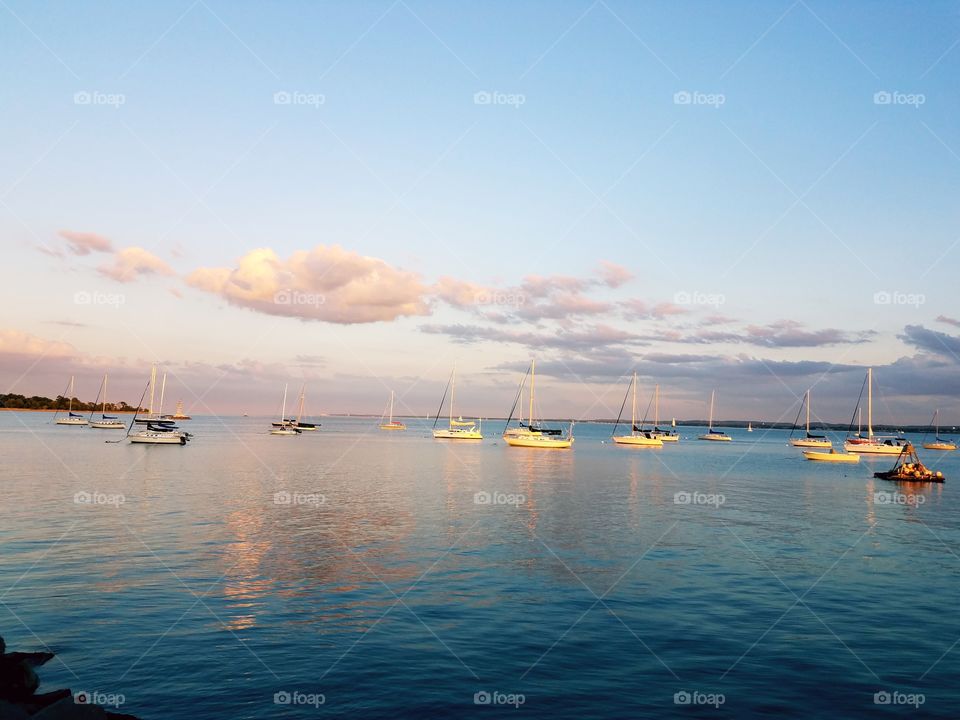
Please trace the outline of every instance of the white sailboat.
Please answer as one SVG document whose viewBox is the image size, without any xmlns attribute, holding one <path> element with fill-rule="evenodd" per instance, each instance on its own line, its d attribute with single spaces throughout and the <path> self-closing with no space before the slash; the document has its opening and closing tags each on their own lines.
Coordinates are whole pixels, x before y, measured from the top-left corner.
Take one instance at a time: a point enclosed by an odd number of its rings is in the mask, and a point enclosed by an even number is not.
<svg viewBox="0 0 960 720">
<path fill-rule="evenodd" d="M 166 445 L 174 445 L 185 446 L 189 440 L 193 437 L 191 433 L 179 430 L 173 421 L 156 417 L 138 418 L 139 410 L 143 400 L 143 395 L 139 402 L 126 436 L 130 443 L 135 444 Z M 132 434 L 130 432 L 134 425 L 139 423 L 146 423 L 146 428 Z M 151 381 L 149 385 L 152 394 L 155 384 L 156 372 L 155 367 L 151 374 Z M 147 392 L 145 387 L 144 396 Z"/>
<path fill-rule="evenodd" d="M 629 393 L 632 387 L 632 401 L 631 424 L 630 434 L 626 435 L 616 436 L 616 430 L 620 420 L 619 415 L 613 430 L 612 437 L 615 444 L 639 447 L 663 447 L 663 441 L 651 432 L 643 431 L 642 426 L 638 428 L 636 424 L 636 409 L 637 375 L 634 371 L 633 378 L 627 391 Z"/>
<path fill-rule="evenodd" d="M 454 409 L 456 378 L 456 366 L 454 366 L 448 385 L 450 393 L 448 420 L 448 429 L 436 428 L 445 399 L 441 399 L 441 404 L 434 422 L 433 437 L 437 439 L 462 440 L 483 440 L 481 419 L 479 428 L 475 421 L 463 421 L 462 416 L 454 420 Z"/>
<path fill-rule="evenodd" d="M 661 442 L 670 442 L 674 443 L 679 442 L 680 436 L 675 430 L 661 430 L 659 427 L 659 413 L 660 387 L 658 383 L 655 387 L 654 414 L 654 428 L 652 432 L 653 436 L 661 440 Z M 674 418 L 672 421 L 672 427 L 676 427 L 676 422 Z"/>
<path fill-rule="evenodd" d="M 708 429 L 707 433 L 698 437 L 699 440 L 714 441 L 730 441 L 733 439 L 722 431 L 714 430 L 712 426 L 713 421 L 715 397 L 715 390 L 711 392 L 710 410 L 709 413 Z"/>
<path fill-rule="evenodd" d="M 560 430 L 544 428 L 541 424 L 534 421 L 535 387 L 535 360 L 532 360 L 528 373 L 530 377 L 529 410 L 526 426 L 521 422 L 518 428 L 509 428 L 509 424 L 512 417 L 512 410 L 502 437 L 506 443 L 513 447 L 521 447 L 555 449 L 566 449 L 571 447 L 574 441 L 572 434 L 573 421 L 565 437 Z M 516 406 L 523 388 L 526 375 L 518 391 Z"/>
<path fill-rule="evenodd" d="M 825 449 L 832 448 L 832 441 L 824 435 L 815 435 L 810 432 L 811 396 L 811 389 L 807 389 L 803 403 L 806 409 L 806 432 L 804 437 L 796 438 L 792 437 L 793 432 L 796 428 L 796 419 L 794 424 L 794 428 L 791 432 L 791 436 L 788 441 L 790 445 L 797 447 L 820 448 Z"/>
<path fill-rule="evenodd" d="M 305 383 L 301 388 L 297 418 L 294 423 L 296 428 L 302 431 L 317 431 L 321 424 L 303 421 L 305 402 Z"/>
<path fill-rule="evenodd" d="M 98 401 L 100 397 L 102 393 L 102 401 L 101 418 L 98 420 L 93 420 L 93 411 L 91 411 L 89 422 L 90 427 L 94 429 L 125 429 L 126 425 L 116 416 L 108 416 L 106 413 L 108 376 L 105 373 L 98 396 Z"/>
<path fill-rule="evenodd" d="M 394 431 L 399 430 L 406 430 L 406 425 L 399 421 L 393 419 L 395 396 L 395 392 L 391 390 L 389 409 L 389 419 L 387 422 L 383 422 L 383 416 L 381 416 L 381 422 L 379 426 L 380 430 Z"/>
<path fill-rule="evenodd" d="M 872 423 L 872 368 L 868 368 L 866 382 L 868 394 L 867 411 L 867 437 L 862 437 L 859 432 L 856 436 L 846 438 L 844 449 L 849 453 L 853 453 L 873 455 L 899 455 L 905 443 L 895 436 L 884 436 L 874 435 Z"/>
<path fill-rule="evenodd" d="M 752 423 L 753 422 L 748 422 L 747 431 L 748 432 L 753 432 Z"/>
<path fill-rule="evenodd" d="M 288 388 L 288 384 L 285 384 L 283 396 L 281 416 L 280 423 L 273 423 L 273 427 L 270 431 L 270 435 L 287 436 L 299 435 L 301 431 L 292 424 L 288 422 L 285 416 L 285 411 Z"/>
<path fill-rule="evenodd" d="M 88 423 L 87 419 L 80 415 L 72 412 L 72 406 L 74 394 L 75 377 L 71 376 L 67 391 L 68 397 L 68 413 L 66 417 L 57 417 L 59 410 L 55 414 L 55 424 L 70 426 L 86 426 Z"/>
</svg>

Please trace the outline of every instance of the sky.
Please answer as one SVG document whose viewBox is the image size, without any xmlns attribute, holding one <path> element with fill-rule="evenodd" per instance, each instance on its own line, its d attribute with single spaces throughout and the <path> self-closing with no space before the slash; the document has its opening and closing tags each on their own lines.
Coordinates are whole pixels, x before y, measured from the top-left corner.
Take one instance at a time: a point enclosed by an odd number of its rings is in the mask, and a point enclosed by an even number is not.
<svg viewBox="0 0 960 720">
<path fill-rule="evenodd" d="M 717 418 L 792 421 L 804 391 L 812 386 L 815 418 L 849 421 L 868 365 L 876 369 L 876 422 L 924 423 L 939 406 L 945 424 L 960 424 L 960 122 L 960 2 L 494 2 L 250 2 L 80 3 L 4 1 L 0 3 L 0 237 L 4 258 L 4 310 L 0 318 L 0 392 L 56 396 L 75 374 L 78 397 L 93 399 L 103 373 L 110 373 L 111 399 L 136 402 L 154 362 L 168 373 L 168 395 L 195 414 L 278 413 L 283 385 L 307 386 L 308 412 L 381 413 L 394 389 L 401 413 L 433 414 L 456 363 L 458 414 L 503 417 L 531 358 L 537 359 L 539 408 L 544 417 L 615 417 L 634 370 L 643 399 L 660 383 L 664 416 L 704 419 L 711 389 L 717 391 Z"/>
</svg>

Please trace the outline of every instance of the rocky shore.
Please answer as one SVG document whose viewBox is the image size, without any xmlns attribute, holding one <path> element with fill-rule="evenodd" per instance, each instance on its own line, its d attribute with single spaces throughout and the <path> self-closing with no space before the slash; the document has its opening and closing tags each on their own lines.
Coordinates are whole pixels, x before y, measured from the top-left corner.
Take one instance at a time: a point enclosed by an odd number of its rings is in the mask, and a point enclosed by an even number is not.
<svg viewBox="0 0 960 720">
<path fill-rule="evenodd" d="M 67 689 L 37 694 L 39 682 L 35 669 L 43 665 L 55 656 L 51 652 L 7 652 L 4 640 L 0 636 L 0 720 L 139 720 L 136 716 L 108 711 L 97 705 L 83 691 L 74 693 Z"/>
</svg>

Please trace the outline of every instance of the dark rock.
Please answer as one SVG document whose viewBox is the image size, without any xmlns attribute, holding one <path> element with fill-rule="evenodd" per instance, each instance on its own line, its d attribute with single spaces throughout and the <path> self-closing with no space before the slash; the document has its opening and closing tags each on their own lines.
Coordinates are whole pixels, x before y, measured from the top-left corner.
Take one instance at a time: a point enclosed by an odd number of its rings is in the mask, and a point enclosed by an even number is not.
<svg viewBox="0 0 960 720">
<path fill-rule="evenodd" d="M 29 715 L 24 709 L 18 706 L 4 701 L 0 701 L 0 720 L 29 720 Z"/>
<path fill-rule="evenodd" d="M 5 655 L 6 658 L 25 662 L 31 667 L 38 667 L 43 665 L 53 658 L 55 654 L 48 652 L 36 652 L 32 653 L 14 652 Z"/>
<path fill-rule="evenodd" d="M 20 660 L 11 659 L 10 656 L 1 656 L 0 661 L 0 700 L 24 700 L 33 695 L 39 685 L 39 679 L 30 665 Z"/>
<path fill-rule="evenodd" d="M 51 705 L 31 717 L 35 720 L 106 720 L 108 714 L 100 706 L 75 703 L 72 695 Z"/>
</svg>

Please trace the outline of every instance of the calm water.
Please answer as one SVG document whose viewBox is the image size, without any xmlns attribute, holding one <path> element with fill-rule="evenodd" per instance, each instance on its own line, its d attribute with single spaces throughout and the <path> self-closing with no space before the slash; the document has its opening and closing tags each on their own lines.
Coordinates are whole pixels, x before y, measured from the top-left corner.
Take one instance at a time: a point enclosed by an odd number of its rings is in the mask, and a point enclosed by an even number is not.
<svg viewBox="0 0 960 720">
<path fill-rule="evenodd" d="M 427 422 L 395 435 L 375 431 L 373 420 L 325 419 L 321 432 L 272 438 L 262 418 L 197 419 L 185 424 L 197 437 L 187 448 L 103 443 L 117 432 L 52 426 L 50 415 L 0 413 L 0 618 L 0 630 L 14 650 L 49 646 L 59 656 L 42 671 L 43 687 L 124 694 L 124 710 L 146 718 L 397 717 L 795 717 L 960 716 L 960 626 L 955 603 L 960 576 L 959 453 L 935 462 L 950 478 L 945 486 L 902 487 L 870 478 L 889 458 L 836 467 L 802 461 L 781 432 L 733 432 L 733 444 L 694 442 L 695 430 L 681 429 L 685 442 L 656 451 L 605 445 L 609 426 L 579 425 L 574 451 L 549 452 L 506 447 L 491 421 L 483 444 L 444 444 L 430 439 Z M 95 493 L 114 504 L 76 504 L 77 492 Z M 275 704 L 275 694 L 285 692 L 317 705 Z M 495 699 L 523 705 L 475 705 L 481 691 Z M 477 504 L 477 492 L 516 504 Z M 890 692 L 894 703 L 876 705 L 874 693 Z M 707 504 L 677 504 L 677 492 Z M 275 502 L 275 493 L 291 493 L 289 505 Z M 904 702 L 923 694 L 919 712 Z"/>
</svg>

